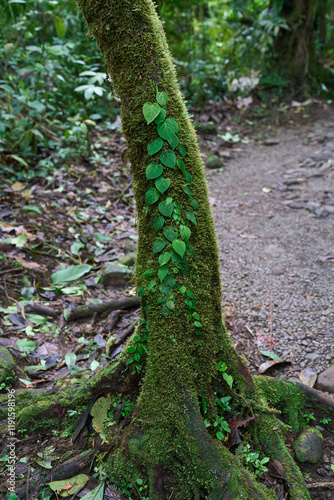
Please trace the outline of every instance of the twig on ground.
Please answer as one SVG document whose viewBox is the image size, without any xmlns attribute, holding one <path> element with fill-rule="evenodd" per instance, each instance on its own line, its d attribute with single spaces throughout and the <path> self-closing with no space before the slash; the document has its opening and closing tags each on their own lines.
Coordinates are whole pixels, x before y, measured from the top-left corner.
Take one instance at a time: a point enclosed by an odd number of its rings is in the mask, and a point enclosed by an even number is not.
<svg viewBox="0 0 334 500">
<path fill-rule="evenodd" d="M 0 270 L 0 275 L 3 274 L 14 272 L 20 271 L 24 271 L 24 270 L 23 266 L 22 268 L 13 268 L 1 271 Z"/>
</svg>

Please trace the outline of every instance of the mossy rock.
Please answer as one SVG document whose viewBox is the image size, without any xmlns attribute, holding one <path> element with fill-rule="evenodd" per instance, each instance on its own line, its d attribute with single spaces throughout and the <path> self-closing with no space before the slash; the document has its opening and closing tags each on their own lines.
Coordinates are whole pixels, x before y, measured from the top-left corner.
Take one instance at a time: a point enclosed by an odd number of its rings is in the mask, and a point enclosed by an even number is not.
<svg viewBox="0 0 334 500">
<path fill-rule="evenodd" d="M 220 157 L 216 155 L 213 154 L 208 157 L 206 163 L 206 167 L 210 169 L 217 169 L 222 167 L 223 163 Z"/>
<path fill-rule="evenodd" d="M 15 366 L 15 362 L 13 357 L 6 347 L 0 347 L 0 383 L 3 383 L 7 377 L 11 376 Z"/>
<path fill-rule="evenodd" d="M 120 264 L 125 265 L 123 266 L 131 267 L 135 265 L 136 258 L 137 256 L 137 252 L 132 252 L 125 254 L 123 258 L 120 260 Z"/>
<path fill-rule="evenodd" d="M 110 263 L 106 263 L 101 275 L 101 283 L 105 286 L 123 286 L 127 284 L 127 282 L 131 279 L 132 275 L 132 270 L 128 267 L 120 264 Z"/>
<path fill-rule="evenodd" d="M 321 433 L 317 428 L 308 427 L 302 431 L 294 442 L 297 459 L 301 462 L 305 462 L 309 463 L 314 464 L 319 461 L 322 456 L 323 452 L 323 438 Z"/>
</svg>

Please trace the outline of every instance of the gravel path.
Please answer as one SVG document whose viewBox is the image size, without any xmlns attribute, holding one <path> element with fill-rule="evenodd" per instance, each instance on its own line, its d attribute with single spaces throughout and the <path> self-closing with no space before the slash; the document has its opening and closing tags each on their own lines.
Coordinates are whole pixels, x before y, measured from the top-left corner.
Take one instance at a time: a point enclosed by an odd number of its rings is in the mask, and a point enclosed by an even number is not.
<svg viewBox="0 0 334 500">
<path fill-rule="evenodd" d="M 313 367 L 318 374 L 334 362 L 333 340 L 334 336 L 334 121 L 322 120 L 315 124 L 284 129 L 277 133 L 278 144 L 269 146 L 254 144 L 243 145 L 222 171 L 208 171 L 208 182 L 220 248 L 223 290 L 223 306 L 228 316 L 234 319 L 234 340 L 248 357 L 254 370 L 265 359 L 257 354 L 258 349 L 268 349 L 271 326 L 275 343 L 273 350 L 292 363 L 271 373 L 297 376 L 300 368 Z"/>
</svg>

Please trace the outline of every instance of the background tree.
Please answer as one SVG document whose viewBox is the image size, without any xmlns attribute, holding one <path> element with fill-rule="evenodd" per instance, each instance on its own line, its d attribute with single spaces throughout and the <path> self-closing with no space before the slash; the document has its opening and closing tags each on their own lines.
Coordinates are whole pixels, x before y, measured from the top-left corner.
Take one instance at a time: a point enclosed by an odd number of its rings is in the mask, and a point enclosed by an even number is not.
<svg viewBox="0 0 334 500">
<path fill-rule="evenodd" d="M 330 85 L 334 82 L 333 72 L 324 68 L 321 58 L 324 54 L 326 35 L 326 17 L 328 13 L 329 2 L 320 0 L 289 0 L 279 1 L 273 0 L 270 7 L 274 15 L 278 15 L 285 19 L 287 26 L 283 26 L 275 40 L 273 62 L 278 72 L 281 71 L 286 74 L 293 87 L 299 90 L 305 85 L 312 83 L 326 83 Z"/>
</svg>

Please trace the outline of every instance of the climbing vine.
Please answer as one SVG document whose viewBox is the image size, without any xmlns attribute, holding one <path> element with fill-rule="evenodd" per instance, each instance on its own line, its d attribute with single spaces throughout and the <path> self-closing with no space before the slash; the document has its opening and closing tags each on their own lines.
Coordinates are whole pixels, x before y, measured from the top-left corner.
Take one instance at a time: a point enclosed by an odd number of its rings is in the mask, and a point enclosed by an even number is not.
<svg viewBox="0 0 334 500">
<path fill-rule="evenodd" d="M 157 256 L 158 264 L 157 277 L 153 268 L 143 273 L 143 277 L 152 278 L 146 285 L 139 288 L 138 295 L 141 296 L 158 291 L 159 295 L 158 302 L 161 306 L 161 315 L 168 317 L 175 308 L 175 294 L 178 292 L 185 295 L 185 302 L 192 317 L 196 335 L 202 335 L 202 327 L 198 313 L 195 311 L 197 307 L 194 297 L 193 291 L 182 284 L 182 275 L 189 276 L 189 265 L 185 256 L 193 256 L 195 251 L 190 242 L 192 232 L 188 224 L 197 225 L 196 215 L 191 209 L 198 210 L 198 204 L 191 193 L 192 176 L 186 169 L 184 159 L 187 154 L 186 148 L 179 143 L 179 126 L 173 117 L 167 117 L 168 97 L 166 93 L 157 91 L 156 96 L 156 103 L 146 102 L 143 107 L 143 114 L 149 127 L 153 122 L 156 127 L 158 137 L 147 145 L 147 150 L 152 159 L 146 169 L 146 178 L 149 185 L 145 197 L 146 205 L 151 209 L 157 204 L 158 213 L 153 220 L 153 226 L 157 234 L 152 249 L 153 254 Z M 189 205 L 184 214 L 181 209 L 184 200 L 175 200 L 167 194 L 171 186 L 171 180 L 168 176 L 170 171 L 177 169 L 184 180 L 183 190 L 186 196 Z"/>
</svg>

